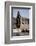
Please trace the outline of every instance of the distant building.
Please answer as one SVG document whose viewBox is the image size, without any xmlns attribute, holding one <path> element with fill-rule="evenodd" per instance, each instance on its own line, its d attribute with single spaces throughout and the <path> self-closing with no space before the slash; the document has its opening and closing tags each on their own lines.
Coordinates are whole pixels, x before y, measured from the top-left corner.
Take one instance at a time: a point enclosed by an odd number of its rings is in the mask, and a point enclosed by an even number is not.
<svg viewBox="0 0 36 46">
<path fill-rule="evenodd" d="M 22 32 L 23 28 L 25 30 L 29 30 L 29 18 L 21 17 L 20 21 L 21 19 L 21 23 L 20 28 Z"/>
<path fill-rule="evenodd" d="M 21 20 L 20 27 L 21 31 L 22 29 L 27 30 L 25 29 L 29 30 L 29 18 L 27 18 L 21 17 L 20 22 Z M 14 29 L 18 28 L 16 26 L 16 18 L 13 17 L 12 20 L 12 28 Z"/>
</svg>

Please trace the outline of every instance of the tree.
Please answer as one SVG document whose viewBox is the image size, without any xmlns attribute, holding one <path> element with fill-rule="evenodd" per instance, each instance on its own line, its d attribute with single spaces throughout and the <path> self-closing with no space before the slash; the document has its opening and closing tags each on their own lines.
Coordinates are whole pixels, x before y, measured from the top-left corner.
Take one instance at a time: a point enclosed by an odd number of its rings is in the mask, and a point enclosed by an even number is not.
<svg viewBox="0 0 36 46">
<path fill-rule="evenodd" d="M 20 14 L 18 10 L 16 20 L 16 27 L 19 28 L 20 28 Z"/>
</svg>

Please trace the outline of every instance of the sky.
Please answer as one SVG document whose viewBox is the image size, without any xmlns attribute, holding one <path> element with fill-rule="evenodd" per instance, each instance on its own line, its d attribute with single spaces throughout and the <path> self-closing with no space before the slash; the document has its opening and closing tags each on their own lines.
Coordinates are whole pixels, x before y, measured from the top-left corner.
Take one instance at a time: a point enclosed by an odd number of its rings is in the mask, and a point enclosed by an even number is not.
<svg viewBox="0 0 36 46">
<path fill-rule="evenodd" d="M 16 17 L 17 15 L 18 10 L 19 11 L 21 16 L 24 17 L 28 17 L 29 19 L 29 9 L 18 9 L 20 8 L 16 9 L 18 8 L 13 8 L 13 17 Z"/>
</svg>

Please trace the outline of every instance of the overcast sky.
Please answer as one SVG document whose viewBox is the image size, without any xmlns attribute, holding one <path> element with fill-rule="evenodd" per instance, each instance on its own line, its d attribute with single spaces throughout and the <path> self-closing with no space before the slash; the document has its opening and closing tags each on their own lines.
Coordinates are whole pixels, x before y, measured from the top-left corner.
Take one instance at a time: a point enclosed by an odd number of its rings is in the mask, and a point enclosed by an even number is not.
<svg viewBox="0 0 36 46">
<path fill-rule="evenodd" d="M 13 8 L 13 16 L 16 17 L 17 15 L 18 10 L 19 11 L 21 16 L 25 17 L 29 17 L 29 9 L 19 9 L 15 8 L 17 9 Z"/>
</svg>

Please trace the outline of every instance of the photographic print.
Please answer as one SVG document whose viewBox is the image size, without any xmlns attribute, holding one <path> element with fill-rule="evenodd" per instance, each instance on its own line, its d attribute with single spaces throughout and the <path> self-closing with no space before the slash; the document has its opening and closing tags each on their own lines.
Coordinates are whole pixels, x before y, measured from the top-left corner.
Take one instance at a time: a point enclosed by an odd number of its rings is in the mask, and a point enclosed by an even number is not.
<svg viewBox="0 0 36 46">
<path fill-rule="evenodd" d="M 32 8 L 20 7 L 11 7 L 11 17 L 12 15 L 11 19 L 12 23 L 11 21 L 12 27 L 11 25 L 12 29 L 11 32 L 12 36 L 20 36 L 29 35 L 29 30 L 30 32 L 29 27 L 29 10 Z"/>
</svg>

